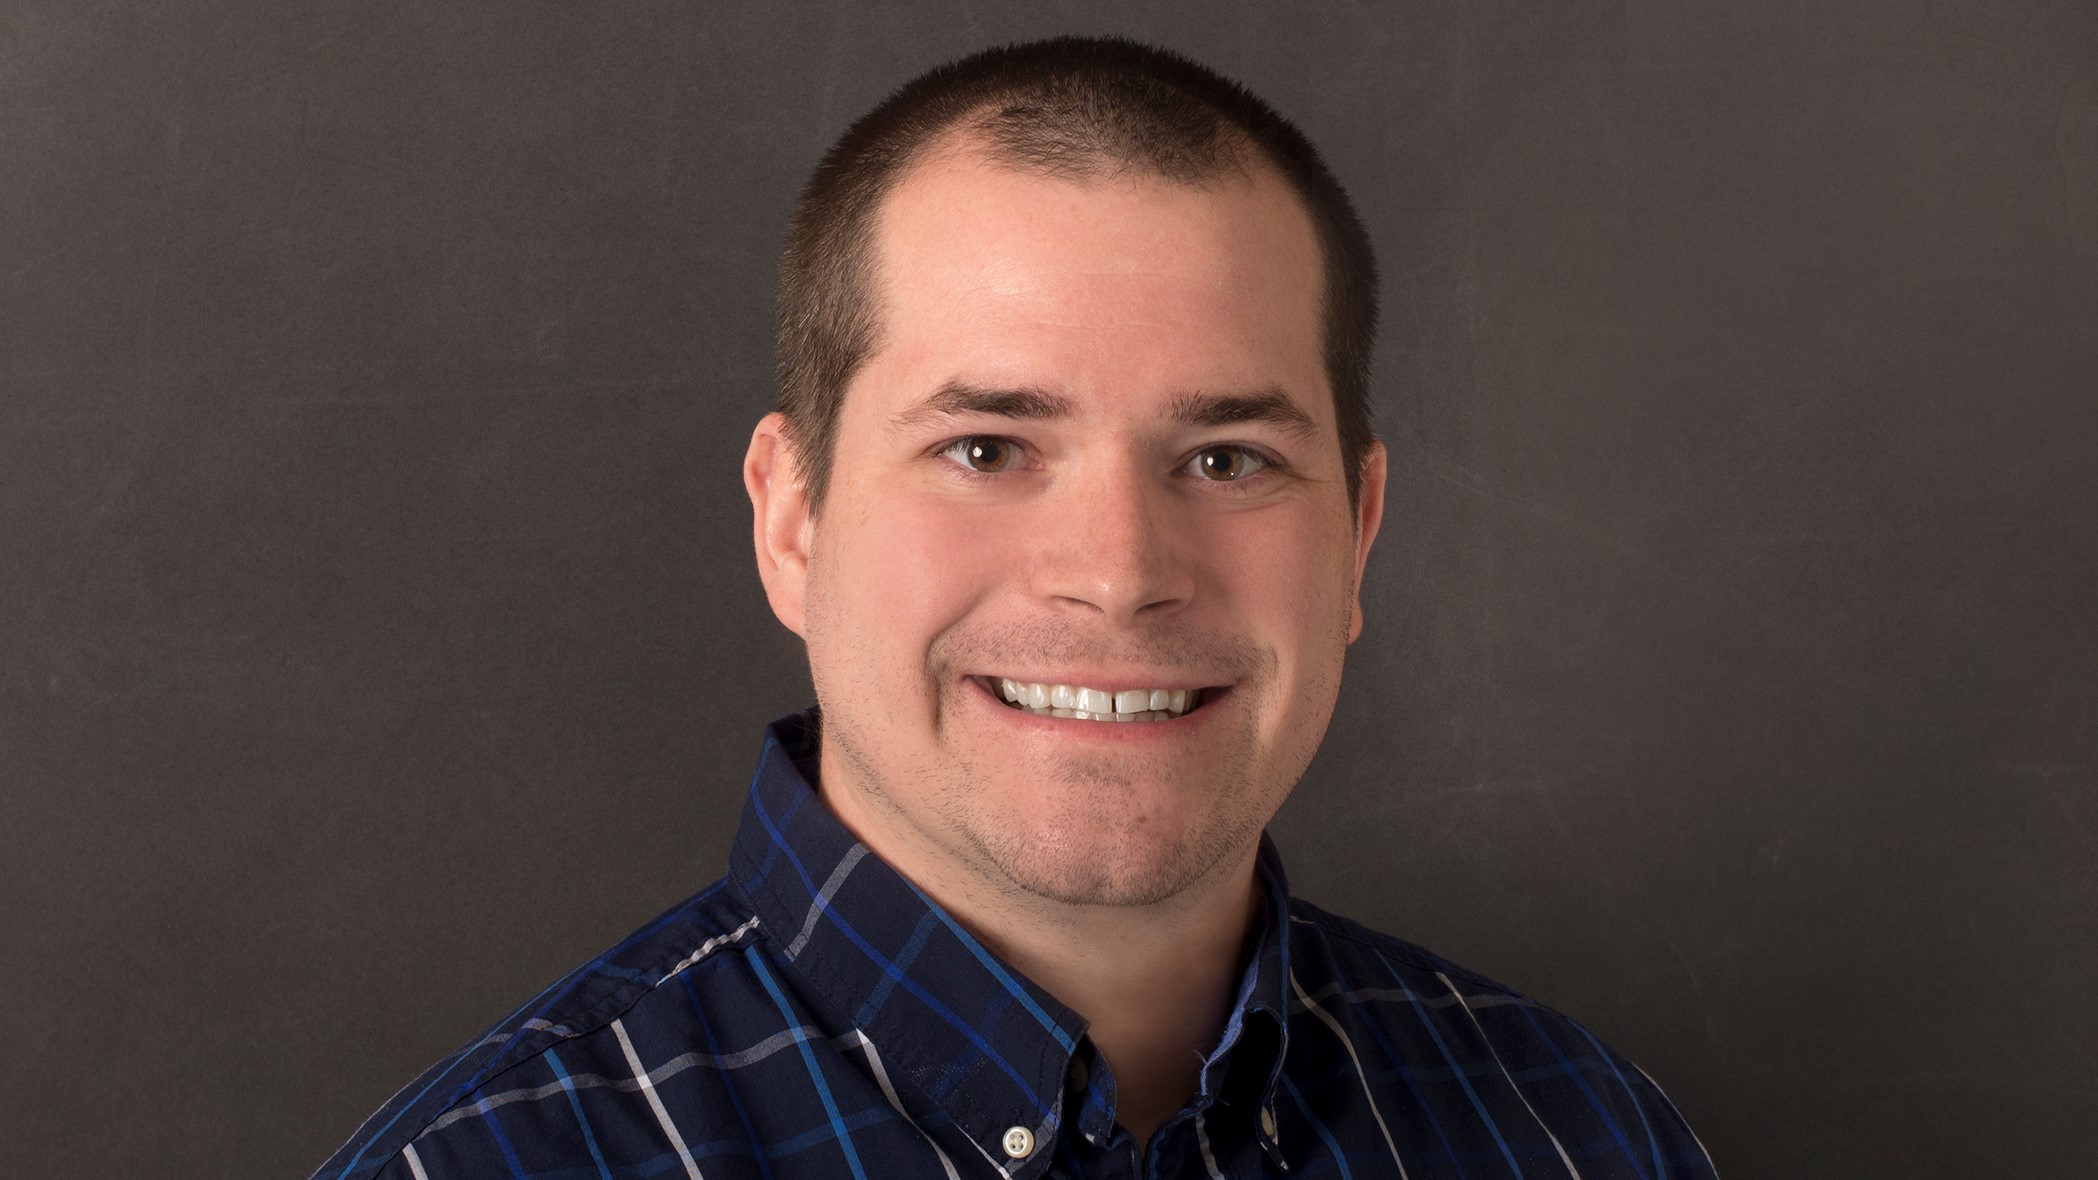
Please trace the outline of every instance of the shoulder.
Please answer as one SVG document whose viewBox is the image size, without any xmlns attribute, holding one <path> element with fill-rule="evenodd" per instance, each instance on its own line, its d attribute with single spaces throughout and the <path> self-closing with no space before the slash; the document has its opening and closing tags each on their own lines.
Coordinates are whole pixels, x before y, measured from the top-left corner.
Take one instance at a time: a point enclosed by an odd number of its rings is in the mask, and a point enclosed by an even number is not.
<svg viewBox="0 0 2098 1180">
<path fill-rule="evenodd" d="M 1441 1079 L 1459 1079 L 1467 1102 L 1491 1109 L 1500 1094 L 1519 1123 L 1532 1120 L 1555 1141 L 1602 1147 L 1631 1162 L 1631 1174 L 1709 1176 L 1710 1160 L 1676 1107 L 1649 1076 L 1572 1017 L 1431 951 L 1293 898 L 1290 909 L 1290 1018 L 1292 1045 L 1301 1036 L 1331 1044 L 1361 1073 L 1372 1069 L 1374 1057 L 1392 1055 L 1381 1075 L 1396 1077 L 1422 1101 L 1433 1102 Z"/>
<path fill-rule="evenodd" d="M 461 1110 L 488 1103 L 487 1095 L 505 1090 L 521 1075 L 532 1074 L 556 1051 L 595 1039 L 617 1022 L 647 1007 L 670 983 L 715 973 L 710 969 L 734 958 L 732 952 L 763 936 L 749 905 L 727 882 L 718 882 L 661 914 L 618 943 L 566 975 L 433 1066 L 389 1100 L 314 1174 L 315 1180 L 341 1180 L 414 1175 L 415 1169 L 402 1167 L 403 1151 L 422 1134 L 458 1117 Z"/>
<path fill-rule="evenodd" d="M 1570 1017 L 1508 986 L 1421 947 L 1304 902 L 1291 901 L 1291 1007 L 1293 1012 L 1320 1011 L 1336 1016 L 1352 1012 L 1357 1020 L 1403 1022 L 1429 1021 L 1436 1025 L 1460 1025 L 1486 1039 L 1483 1047 L 1500 1054 L 1543 1036 L 1573 1055 L 1623 1060 Z"/>
<path fill-rule="evenodd" d="M 1300 899 L 1291 898 L 1289 914 L 1292 962 L 1306 975 L 1316 975 L 1325 989 L 1338 989 L 1353 983 L 1424 981 L 1444 977 L 1468 990 L 1529 1001 L 1515 990 L 1415 944 L 1384 933 Z"/>
</svg>

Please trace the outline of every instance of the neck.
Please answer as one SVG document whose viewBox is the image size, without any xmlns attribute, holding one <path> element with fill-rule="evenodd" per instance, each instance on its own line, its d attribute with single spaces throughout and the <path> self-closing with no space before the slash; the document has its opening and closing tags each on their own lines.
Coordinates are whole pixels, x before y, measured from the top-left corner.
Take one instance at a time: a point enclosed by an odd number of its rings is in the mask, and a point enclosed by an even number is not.
<svg viewBox="0 0 2098 1180">
<path fill-rule="evenodd" d="M 964 895 L 948 908 L 998 955 L 1088 1020 L 1088 1034 L 1115 1073 L 1118 1122 L 1142 1144 L 1197 1093 L 1202 1062 L 1220 1037 L 1238 987 L 1243 944 L 1259 903 L 1250 854 L 1193 898 L 1183 896 L 1149 907 L 1068 906 L 1056 904 L 985 906 Z"/>
<path fill-rule="evenodd" d="M 996 955 L 1087 1021 L 1089 1037 L 1115 1075 L 1116 1121 L 1142 1144 L 1198 1093 L 1202 1063 L 1220 1039 L 1238 987 L 1244 942 L 1261 903 L 1256 878 L 1258 839 L 1248 841 L 1170 897 L 1138 906 L 1064 902 L 1023 888 L 999 866 L 962 852 L 955 841 L 930 838 L 931 823 L 914 822 L 892 801 L 854 782 L 849 774 L 825 776 L 817 789 L 831 812 L 877 856 L 911 880 Z M 826 733 L 822 765 L 844 769 L 852 761 L 836 754 Z"/>
</svg>

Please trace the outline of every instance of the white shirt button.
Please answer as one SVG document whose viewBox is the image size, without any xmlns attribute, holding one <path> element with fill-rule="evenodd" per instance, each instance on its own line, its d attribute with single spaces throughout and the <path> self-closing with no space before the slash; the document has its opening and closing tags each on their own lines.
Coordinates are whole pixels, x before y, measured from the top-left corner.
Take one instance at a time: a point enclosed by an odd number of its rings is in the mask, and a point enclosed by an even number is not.
<svg viewBox="0 0 2098 1180">
<path fill-rule="evenodd" d="M 1031 1131 L 1025 1127 L 1016 1125 L 1008 1129 L 1004 1134 L 1002 1141 L 1002 1147 L 1007 1156 L 1015 1160 L 1027 1158 L 1034 1149 L 1034 1137 Z"/>
</svg>

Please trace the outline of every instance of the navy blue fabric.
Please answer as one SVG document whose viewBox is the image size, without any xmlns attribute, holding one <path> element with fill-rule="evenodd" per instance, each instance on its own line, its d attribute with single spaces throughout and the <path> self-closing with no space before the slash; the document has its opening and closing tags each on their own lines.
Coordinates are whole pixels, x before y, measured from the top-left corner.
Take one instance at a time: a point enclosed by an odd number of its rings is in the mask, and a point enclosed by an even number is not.
<svg viewBox="0 0 2098 1180">
<path fill-rule="evenodd" d="M 1290 898 L 1275 848 L 1264 840 L 1259 861 L 1267 904 L 1226 1029 L 1203 1067 L 1200 1094 L 1144 1147 L 1115 1125 L 1115 1081 L 1077 1015 L 1012 970 L 838 823 L 811 788 L 817 740 L 811 713 L 770 726 L 725 878 L 572 973 L 395 1096 L 315 1176 L 324 1178 L 582 1180 L 593 1178 L 1182 1177 L 1711 1177 L 1711 1164 L 1676 1110 L 1648 1078 L 1568 1018 L 1420 949 Z"/>
</svg>

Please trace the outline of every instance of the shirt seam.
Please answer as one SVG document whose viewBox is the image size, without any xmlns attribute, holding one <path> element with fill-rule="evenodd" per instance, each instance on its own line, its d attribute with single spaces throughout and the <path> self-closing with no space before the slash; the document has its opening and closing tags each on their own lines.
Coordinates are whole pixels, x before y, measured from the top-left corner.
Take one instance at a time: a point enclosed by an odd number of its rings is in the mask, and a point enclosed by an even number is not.
<svg viewBox="0 0 2098 1180">
<path fill-rule="evenodd" d="M 767 930 L 752 911 L 744 921 L 720 933 L 729 935 L 748 925 L 750 934 L 739 941 L 722 943 L 707 957 L 686 965 L 682 970 L 665 975 L 658 972 L 678 959 L 669 955 L 659 956 L 644 971 L 658 976 L 653 982 L 625 984 L 636 989 L 623 1005 L 612 1002 L 625 993 L 617 988 L 607 1000 L 584 1011 L 579 1017 L 554 1023 L 547 1028 L 531 1031 L 553 1033 L 555 1038 L 488 1076 L 464 1094 L 431 1112 L 402 1142 L 400 1147 L 377 1163 L 373 1176 L 400 1159 L 407 1149 L 419 1141 L 437 1120 L 466 1103 L 473 1095 L 484 1092 L 512 1072 L 539 1059 L 558 1046 L 604 1029 L 672 979 L 713 958 L 715 954 L 766 936 Z M 748 902 L 731 884 L 730 890 L 741 900 Z M 604 1009 L 601 1020 L 593 1015 Z"/>
</svg>

